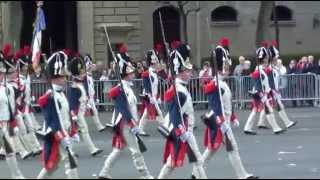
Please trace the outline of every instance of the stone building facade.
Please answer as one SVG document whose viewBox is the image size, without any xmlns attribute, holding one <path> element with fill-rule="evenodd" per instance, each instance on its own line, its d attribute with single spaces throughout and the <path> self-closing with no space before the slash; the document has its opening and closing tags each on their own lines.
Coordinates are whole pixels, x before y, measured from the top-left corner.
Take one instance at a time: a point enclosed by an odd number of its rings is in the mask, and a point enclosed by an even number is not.
<svg viewBox="0 0 320 180">
<path fill-rule="evenodd" d="M 117 43 L 125 42 L 128 44 L 129 54 L 136 60 L 141 60 L 144 56 L 144 52 L 152 47 L 159 39 L 159 27 L 155 22 L 156 13 L 160 10 L 163 16 L 168 16 L 165 23 L 173 25 L 171 29 L 166 27 L 167 35 L 171 34 L 171 39 L 178 39 L 181 37 L 175 37 L 174 31 L 180 31 L 179 25 L 180 21 L 179 18 L 175 18 L 179 13 L 177 6 L 176 1 L 76 1 L 68 7 L 73 7 L 75 11 L 73 18 L 66 19 L 71 16 L 65 6 L 65 19 L 63 18 L 67 31 L 54 30 L 55 32 L 64 33 L 66 38 L 70 36 L 76 36 L 63 43 L 68 47 L 68 41 L 76 41 L 72 48 L 78 48 L 80 52 L 88 52 L 92 54 L 96 61 L 103 61 L 110 60 L 106 47 L 105 35 L 102 27 L 106 24 L 114 49 Z M 206 20 L 209 17 L 211 30 L 215 44 L 223 36 L 229 37 L 231 41 L 231 51 L 233 55 L 252 55 L 255 50 L 255 38 L 258 14 L 260 3 L 259 1 L 192 1 L 186 5 L 187 8 L 200 7 L 200 11 L 190 13 L 187 19 L 188 40 L 193 52 L 192 54 L 194 63 L 199 66 L 201 58 L 209 56 L 209 44 Z M 280 27 L 280 49 L 282 54 L 313 53 L 318 53 L 320 45 L 320 2 L 314 1 L 277 1 L 276 4 L 279 8 L 280 14 L 284 19 L 279 21 Z M 21 26 L 24 20 L 22 11 L 26 11 L 18 0 L 14 2 L 1 2 L 0 15 L 0 41 L 1 45 L 5 42 L 15 42 L 17 48 L 21 45 Z M 273 22 L 270 19 L 270 24 L 268 36 L 270 40 L 275 39 Z M 59 2 L 61 6 L 69 2 Z M 55 12 L 60 14 L 60 9 Z M 74 27 L 66 27 L 70 24 Z M 55 15 L 51 15 L 52 19 Z"/>
</svg>

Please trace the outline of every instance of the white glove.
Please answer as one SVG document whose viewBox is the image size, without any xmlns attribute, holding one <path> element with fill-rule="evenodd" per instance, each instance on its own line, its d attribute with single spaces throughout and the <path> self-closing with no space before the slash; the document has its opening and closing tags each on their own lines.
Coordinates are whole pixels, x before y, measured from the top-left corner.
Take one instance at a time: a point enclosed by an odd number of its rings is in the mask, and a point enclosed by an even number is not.
<svg viewBox="0 0 320 180">
<path fill-rule="evenodd" d="M 233 121 L 233 126 L 235 127 L 239 127 L 240 125 L 239 120 L 237 119 Z"/>
<path fill-rule="evenodd" d="M 182 142 L 185 142 L 189 140 L 187 139 L 190 139 L 192 135 L 192 132 L 188 131 L 184 132 L 183 134 L 181 134 L 180 138 Z"/>
<path fill-rule="evenodd" d="M 19 133 L 19 128 L 17 126 L 13 128 L 13 131 L 15 135 L 18 135 Z"/>
<path fill-rule="evenodd" d="M 280 93 L 273 91 L 275 92 L 273 92 L 276 100 L 281 100 L 281 94 Z"/>
<path fill-rule="evenodd" d="M 71 146 L 71 141 L 69 137 L 66 137 L 61 140 L 61 144 L 64 149 L 68 149 L 66 148 Z"/>
<path fill-rule="evenodd" d="M 220 128 L 223 134 L 224 133 L 225 133 L 229 131 L 230 129 L 230 125 L 229 127 L 226 123 L 226 120 L 225 122 L 221 124 Z"/>
<path fill-rule="evenodd" d="M 150 103 L 152 104 L 156 104 L 157 102 L 157 100 L 153 97 L 151 97 L 149 96 Z"/>
<path fill-rule="evenodd" d="M 158 104 L 162 104 L 161 98 L 158 98 L 157 101 Z"/>
<path fill-rule="evenodd" d="M 263 103 L 267 102 L 268 98 L 267 99 L 267 95 L 263 95 L 261 99 L 262 103 Z"/>
<path fill-rule="evenodd" d="M 130 130 L 132 134 L 136 136 L 137 135 L 139 135 L 141 131 L 140 132 L 140 128 L 139 128 L 136 126 L 134 127 Z"/>
<path fill-rule="evenodd" d="M 71 139 L 72 142 L 79 143 L 80 142 L 80 138 L 78 134 L 76 134 L 72 136 Z"/>
</svg>

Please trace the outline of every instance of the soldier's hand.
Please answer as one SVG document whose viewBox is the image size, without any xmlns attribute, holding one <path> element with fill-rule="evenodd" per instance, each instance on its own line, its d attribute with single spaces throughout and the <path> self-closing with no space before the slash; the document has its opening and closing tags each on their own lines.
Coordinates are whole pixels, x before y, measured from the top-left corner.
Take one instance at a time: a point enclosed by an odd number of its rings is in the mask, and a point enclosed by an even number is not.
<svg viewBox="0 0 320 180">
<path fill-rule="evenodd" d="M 234 120 L 233 123 L 234 128 L 235 127 L 239 127 L 240 125 L 238 118 L 237 120 Z"/>
<path fill-rule="evenodd" d="M 230 126 L 228 125 L 226 121 L 222 123 L 220 127 L 220 128 L 223 134 L 224 133 L 225 133 L 229 131 L 230 130 Z"/>
<path fill-rule="evenodd" d="M 185 142 L 189 140 L 187 139 L 190 139 L 192 135 L 192 132 L 188 131 L 185 131 L 185 132 L 181 134 L 180 138 L 182 142 Z"/>
<path fill-rule="evenodd" d="M 69 137 L 66 137 L 61 140 L 61 144 L 64 149 L 68 149 L 66 148 L 71 147 L 71 141 Z"/>
<path fill-rule="evenodd" d="M 80 142 L 80 138 L 78 134 L 74 134 L 72 137 L 72 141 L 76 143 L 79 143 Z"/>
<path fill-rule="evenodd" d="M 135 135 L 135 136 L 140 134 L 140 128 L 136 126 L 132 127 L 134 128 L 130 128 L 132 129 L 130 130 L 133 135 Z"/>
<path fill-rule="evenodd" d="M 19 129 L 17 126 L 13 128 L 13 131 L 15 135 L 18 135 L 20 130 Z"/>
</svg>

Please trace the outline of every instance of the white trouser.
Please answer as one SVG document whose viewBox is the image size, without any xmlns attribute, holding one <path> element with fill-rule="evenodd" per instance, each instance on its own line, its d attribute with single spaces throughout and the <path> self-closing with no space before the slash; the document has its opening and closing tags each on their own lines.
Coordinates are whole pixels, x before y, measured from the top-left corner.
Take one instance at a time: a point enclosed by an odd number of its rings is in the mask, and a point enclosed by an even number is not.
<svg viewBox="0 0 320 180">
<path fill-rule="evenodd" d="M 144 132 L 145 127 L 147 123 L 148 118 L 147 117 L 148 113 L 147 112 L 147 108 L 145 108 L 142 115 L 139 123 L 139 127 L 142 132 Z M 159 124 L 163 124 L 164 122 L 164 120 L 162 118 L 164 117 L 158 116 L 157 115 L 156 120 Z"/>
<path fill-rule="evenodd" d="M 59 151 L 61 157 L 61 161 L 60 159 L 57 165 L 57 168 L 52 171 L 48 171 L 44 168 L 42 169 L 37 177 L 37 179 L 46 179 L 50 177 L 60 168 L 63 163 L 65 167 L 65 173 L 67 178 L 70 179 L 79 179 L 78 172 L 77 168 L 73 169 L 70 169 L 70 160 L 67 154 L 66 149 L 65 151 L 61 145 L 60 144 Z M 73 157 L 75 158 L 74 154 Z"/>
<path fill-rule="evenodd" d="M 239 179 L 243 179 L 252 176 L 252 174 L 249 174 L 244 167 L 241 160 L 237 143 L 232 130 L 230 126 L 230 122 L 228 120 L 228 125 L 229 127 L 227 133 L 227 135 L 231 142 L 233 149 L 233 151 L 227 152 L 229 160 L 236 174 Z M 207 167 L 209 161 L 219 149 L 215 150 L 212 150 L 207 148 L 203 154 L 204 166 Z M 230 117 L 226 116 L 226 119 L 230 119 Z"/>
<path fill-rule="evenodd" d="M 42 128 L 38 121 L 37 121 L 33 112 L 30 112 L 29 114 L 31 118 L 31 120 L 36 130 L 38 130 Z"/>
<path fill-rule="evenodd" d="M 21 113 L 19 113 L 16 117 L 17 123 L 19 130 L 18 134 L 15 135 L 11 137 L 13 141 L 13 144 L 16 150 L 22 157 L 32 152 L 32 147 L 29 142 L 27 130 L 26 126 Z"/>
<path fill-rule="evenodd" d="M 254 119 L 256 115 L 256 110 L 254 107 L 248 118 L 244 127 L 244 131 L 252 131 L 252 130 L 254 123 Z"/>
<path fill-rule="evenodd" d="M 199 149 L 194 135 L 192 133 L 192 135 L 188 140 L 188 144 L 189 146 L 192 150 L 197 159 L 197 162 L 192 163 L 193 167 L 193 174 L 198 178 L 203 179 L 207 179 L 207 176 L 204 170 L 203 165 L 203 159 Z M 171 156 L 169 156 L 166 162 L 163 166 L 159 174 L 158 179 L 165 179 L 173 172 L 174 168 L 172 164 L 171 163 Z"/>
<path fill-rule="evenodd" d="M 33 121 L 30 113 L 24 113 L 23 116 L 24 122 L 27 129 L 28 130 L 27 135 L 27 139 L 28 143 L 31 148 L 30 150 L 35 153 L 36 152 L 40 150 L 41 150 L 41 146 L 35 134 L 36 130 L 36 126 Z"/>
<path fill-rule="evenodd" d="M 10 141 L 8 130 L 8 124 L 6 123 L 2 123 L 2 127 L 0 127 L 0 148 L 3 148 L 4 152 L 4 153 L 6 156 L 6 161 L 10 171 L 12 180 L 13 179 L 24 179 L 24 177 L 21 172 L 18 166 L 18 164 L 16 158 L 16 154 L 13 147 L 12 142 L 13 141 Z"/>
<path fill-rule="evenodd" d="M 282 130 L 276 121 L 273 110 L 269 102 L 270 101 L 266 101 L 265 105 L 268 109 L 270 113 L 265 115 L 268 122 L 271 126 L 274 132 L 277 132 Z M 249 117 L 245 125 L 244 130 L 247 131 L 252 131 L 252 130 L 254 123 L 254 118 L 256 114 L 256 109 L 254 108 L 249 116 Z"/>
<path fill-rule="evenodd" d="M 80 131 L 80 135 L 84 142 L 87 146 L 91 154 L 97 151 L 98 149 L 94 144 L 91 137 L 89 133 L 88 125 L 87 124 L 84 116 L 84 112 L 83 111 L 79 111 L 78 116 L 78 122 L 77 120 L 79 131 Z"/>
<path fill-rule="evenodd" d="M 99 116 L 98 111 L 96 107 L 95 102 L 93 98 L 89 98 L 88 102 L 89 106 L 92 110 L 93 114 L 92 118 L 94 123 L 98 130 L 102 130 L 104 127 L 101 122 Z"/>
<path fill-rule="evenodd" d="M 278 104 L 280 107 L 280 111 L 278 111 L 279 116 L 280 118 L 284 123 L 287 128 L 293 124 L 295 122 L 290 121 L 288 117 L 283 104 L 281 100 L 279 99 L 276 100 Z M 262 113 L 261 113 L 258 124 L 258 126 L 260 125 L 265 126 L 265 112 L 264 112 Z"/>
<path fill-rule="evenodd" d="M 144 178 L 152 178 L 152 177 L 145 163 L 144 158 L 141 152 L 140 151 L 138 146 L 136 137 L 130 132 L 129 127 L 128 129 L 127 127 L 123 129 L 123 135 L 126 142 L 127 147 L 126 147 L 130 152 L 133 159 L 133 162 L 135 167 L 142 176 Z M 104 164 L 104 165 L 99 174 L 99 177 L 111 177 L 110 173 L 111 169 L 119 158 L 123 150 L 117 149 L 118 148 L 113 148 L 113 150 L 109 155 Z"/>
</svg>

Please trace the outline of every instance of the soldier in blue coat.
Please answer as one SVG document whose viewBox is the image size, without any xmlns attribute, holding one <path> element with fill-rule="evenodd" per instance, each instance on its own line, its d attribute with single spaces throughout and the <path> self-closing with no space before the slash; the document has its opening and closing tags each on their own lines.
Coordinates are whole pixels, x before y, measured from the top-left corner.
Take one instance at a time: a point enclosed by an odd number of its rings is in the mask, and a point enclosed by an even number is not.
<svg viewBox="0 0 320 180">
<path fill-rule="evenodd" d="M 36 179 L 42 179 L 52 175 L 61 165 L 64 161 L 66 176 L 70 179 L 79 179 L 76 162 L 72 148 L 72 144 L 77 131 L 74 120 L 71 119 L 70 114 L 70 107 L 66 96 L 64 92 L 66 84 L 67 64 L 68 56 L 62 51 L 58 51 L 51 55 L 47 62 L 46 69 L 47 73 L 50 78 L 52 87 L 43 95 L 38 99 L 38 103 L 42 110 L 44 117 L 44 126 L 43 132 L 44 138 L 43 149 L 41 157 L 43 168 Z"/>
<path fill-rule="evenodd" d="M 153 179 L 147 167 L 142 154 L 138 146 L 137 140 L 137 136 L 140 134 L 140 130 L 137 124 L 138 115 L 137 108 L 137 99 L 132 88 L 133 84 L 132 80 L 134 79 L 135 75 L 135 70 L 131 63 L 120 57 L 119 59 L 119 73 L 121 77 L 122 88 L 120 84 L 113 87 L 108 93 L 109 98 L 113 99 L 114 107 L 114 113 L 111 122 L 111 126 L 113 127 L 112 150 L 108 157 L 105 161 L 104 165 L 99 174 L 99 179 L 111 179 L 111 169 L 120 157 L 121 153 L 126 149 L 130 151 L 135 167 L 144 179 Z"/>
<path fill-rule="evenodd" d="M 71 74 L 72 83 L 68 90 L 67 94 L 70 107 L 71 117 L 76 123 L 78 127 L 79 133 L 89 150 L 92 156 L 95 156 L 103 152 L 102 151 L 102 150 L 97 148 L 94 144 L 91 137 L 90 136 L 88 126 L 85 117 L 86 107 L 87 109 L 88 98 L 84 85 L 85 76 L 86 76 L 84 60 L 81 56 L 76 56 L 71 59 L 71 60 L 69 64 L 69 70 Z"/>
</svg>

